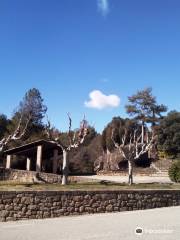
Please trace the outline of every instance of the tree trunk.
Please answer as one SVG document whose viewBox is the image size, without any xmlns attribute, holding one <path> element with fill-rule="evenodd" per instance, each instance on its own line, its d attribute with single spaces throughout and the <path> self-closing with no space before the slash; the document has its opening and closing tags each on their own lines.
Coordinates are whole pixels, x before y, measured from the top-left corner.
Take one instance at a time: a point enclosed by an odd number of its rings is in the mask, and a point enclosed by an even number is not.
<svg viewBox="0 0 180 240">
<path fill-rule="evenodd" d="M 111 170 L 110 161 L 111 153 L 107 147 L 106 154 L 106 158 L 107 166 L 107 170 L 110 171 Z"/>
<path fill-rule="evenodd" d="M 128 160 L 128 181 L 129 185 L 132 185 L 133 183 L 133 164 L 131 160 Z"/>
<path fill-rule="evenodd" d="M 152 127 L 155 127 L 156 123 L 155 119 L 156 121 L 155 117 L 156 119 L 156 117 L 154 109 L 153 111 L 153 116 L 152 123 Z"/>
<path fill-rule="evenodd" d="M 63 173 L 62 178 L 62 185 L 66 185 L 68 182 L 69 167 L 69 164 L 67 156 L 67 151 L 65 150 L 63 150 L 63 160 L 62 175 Z"/>
<path fill-rule="evenodd" d="M 143 145 L 144 141 L 144 121 L 142 121 L 142 135 L 141 142 Z"/>
</svg>

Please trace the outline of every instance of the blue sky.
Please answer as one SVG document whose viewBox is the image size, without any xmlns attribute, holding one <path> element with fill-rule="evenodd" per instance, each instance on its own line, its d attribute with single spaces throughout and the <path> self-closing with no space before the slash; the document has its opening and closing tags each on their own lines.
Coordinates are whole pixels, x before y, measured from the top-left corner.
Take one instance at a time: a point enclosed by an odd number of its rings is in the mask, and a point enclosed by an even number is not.
<svg viewBox="0 0 180 240">
<path fill-rule="evenodd" d="M 73 120 L 73 126 L 77 127 L 79 121 L 85 113 L 90 123 L 94 125 L 100 132 L 113 116 L 125 116 L 124 106 L 127 102 L 127 97 L 134 93 L 139 89 L 151 86 L 158 102 L 166 104 L 170 110 L 175 109 L 180 110 L 179 98 L 180 86 L 180 0 L 153 0 L 149 1 L 139 0 L 18 0 L 0 0 L 0 84 L 1 88 L 0 103 L 0 111 L 10 117 L 13 111 L 28 89 L 34 87 L 38 88 L 41 92 L 47 106 L 49 118 L 57 128 L 64 130 L 68 127 L 66 112 L 70 112 Z M 92 99 L 88 98 L 91 92 Z"/>
</svg>

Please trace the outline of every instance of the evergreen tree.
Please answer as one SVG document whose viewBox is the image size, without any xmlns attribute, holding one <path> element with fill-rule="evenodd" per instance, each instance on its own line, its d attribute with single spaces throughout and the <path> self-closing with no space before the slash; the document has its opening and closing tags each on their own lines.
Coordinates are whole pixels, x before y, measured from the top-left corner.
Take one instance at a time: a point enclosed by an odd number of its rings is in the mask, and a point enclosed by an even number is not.
<svg viewBox="0 0 180 240">
<path fill-rule="evenodd" d="M 2 114 L 0 114 L 0 140 L 8 131 L 8 126 L 10 122 L 10 120 L 8 120 L 6 115 Z"/>
<path fill-rule="evenodd" d="M 171 111 L 165 118 L 161 120 L 159 128 L 158 139 L 158 147 L 160 151 L 163 151 L 170 155 L 174 156 L 175 157 L 180 157 L 180 112 L 175 111 Z"/>
<path fill-rule="evenodd" d="M 28 117 L 30 116 L 34 125 L 40 125 L 42 124 L 42 120 L 46 114 L 47 108 L 43 103 L 44 100 L 43 99 L 39 90 L 35 88 L 31 88 L 33 89 L 28 90 L 25 95 L 22 101 L 20 102 L 18 110 L 18 113 L 24 116 L 24 117 Z"/>
<path fill-rule="evenodd" d="M 162 118 L 161 113 L 167 111 L 167 107 L 164 105 L 163 104 L 159 105 L 157 104 L 156 97 L 152 95 L 152 88 L 146 88 L 145 90 L 139 91 L 134 95 L 128 98 L 130 104 L 126 105 L 126 110 L 129 115 L 134 117 L 134 119 L 141 122 L 142 130 L 142 135 L 141 142 L 144 143 L 145 129 L 146 123 L 151 123 L 153 127 L 154 126 L 159 122 L 159 118 Z"/>
</svg>

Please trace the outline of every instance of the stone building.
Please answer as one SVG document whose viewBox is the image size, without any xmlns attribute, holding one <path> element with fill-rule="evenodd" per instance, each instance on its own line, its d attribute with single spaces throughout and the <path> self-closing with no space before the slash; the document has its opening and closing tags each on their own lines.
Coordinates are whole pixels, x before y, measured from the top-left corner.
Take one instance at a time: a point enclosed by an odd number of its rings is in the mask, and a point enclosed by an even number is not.
<svg viewBox="0 0 180 240">
<path fill-rule="evenodd" d="M 62 149 L 55 143 L 50 141 L 44 140 L 40 140 L 14 148 L 8 150 L 3 153 L 5 153 L 7 157 L 6 162 L 6 168 L 8 169 L 12 168 L 30 171 L 42 172 L 55 173 L 55 174 L 60 172 L 60 161 L 62 157 Z"/>
</svg>

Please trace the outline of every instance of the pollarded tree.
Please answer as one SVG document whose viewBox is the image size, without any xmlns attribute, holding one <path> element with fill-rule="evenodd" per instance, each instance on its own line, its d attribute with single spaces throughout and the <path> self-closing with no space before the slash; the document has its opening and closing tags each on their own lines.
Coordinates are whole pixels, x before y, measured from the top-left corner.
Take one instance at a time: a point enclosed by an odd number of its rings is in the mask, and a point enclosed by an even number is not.
<svg viewBox="0 0 180 240">
<path fill-rule="evenodd" d="M 103 161 L 103 165 L 104 169 L 109 170 L 115 169 L 119 168 L 118 162 L 115 159 L 117 158 L 113 156 L 112 153 L 115 152 L 115 146 L 113 142 L 112 141 L 112 130 L 113 132 L 113 137 L 115 142 L 119 144 L 122 144 L 122 138 L 124 134 L 124 129 L 126 128 L 132 131 L 133 129 L 137 127 L 137 125 L 136 121 L 131 120 L 127 118 L 125 119 L 124 119 L 120 117 L 114 117 L 111 122 L 107 125 L 103 131 L 102 136 L 102 146 L 105 153 L 106 151 L 106 153 L 100 161 L 101 162 Z M 102 164 L 100 163 L 96 169 L 101 168 Z M 122 153 L 119 159 L 120 160 L 124 159 L 123 158 Z M 96 166 L 97 165 L 97 163 L 99 160 L 96 162 Z M 138 128 L 139 130 L 139 125 Z"/>
<path fill-rule="evenodd" d="M 112 134 L 111 138 L 114 145 L 119 151 L 120 153 L 124 158 L 124 159 L 128 161 L 128 181 L 129 185 L 133 185 L 133 167 L 135 160 L 139 159 L 139 158 L 150 150 L 155 143 L 156 139 L 154 132 L 148 130 L 148 128 L 145 129 L 145 135 L 143 144 L 141 141 L 142 135 L 140 132 L 139 126 L 136 123 L 128 122 L 120 129 L 121 133 L 121 138 L 119 143 L 115 138 L 114 129 L 112 130 Z"/>
<path fill-rule="evenodd" d="M 48 126 L 47 124 L 46 132 L 48 136 L 49 140 L 50 140 L 55 143 L 62 149 L 63 155 L 62 177 L 62 185 L 66 185 L 68 183 L 69 167 L 68 153 L 73 149 L 75 149 L 79 147 L 84 141 L 86 137 L 88 134 L 88 124 L 85 118 L 81 121 L 80 126 L 80 128 L 74 131 L 72 131 L 72 120 L 69 114 L 68 113 L 69 125 L 69 129 L 67 133 L 63 134 L 63 136 L 60 134 L 56 131 L 56 133 L 54 133 L 54 129 L 50 127 L 52 126 L 48 120 Z"/>
<path fill-rule="evenodd" d="M 145 131 L 146 123 L 151 123 L 153 127 L 158 122 L 161 117 L 161 113 L 165 112 L 167 111 L 167 107 L 165 105 L 161 104 L 162 105 L 157 104 L 156 97 L 152 95 L 152 88 L 146 88 L 145 90 L 139 91 L 134 95 L 130 97 L 128 97 L 129 103 L 130 104 L 126 105 L 126 110 L 129 115 L 134 117 L 137 120 L 141 122 L 142 132 L 141 141 L 142 145 L 144 143 Z"/>
</svg>

